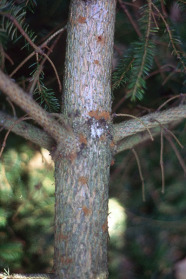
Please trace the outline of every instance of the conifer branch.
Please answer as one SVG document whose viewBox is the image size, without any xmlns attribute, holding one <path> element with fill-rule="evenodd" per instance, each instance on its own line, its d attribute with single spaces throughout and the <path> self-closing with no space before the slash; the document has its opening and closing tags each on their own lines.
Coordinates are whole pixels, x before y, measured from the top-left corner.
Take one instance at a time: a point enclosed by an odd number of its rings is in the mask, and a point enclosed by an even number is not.
<svg viewBox="0 0 186 279">
<path fill-rule="evenodd" d="M 5 148 L 7 139 L 10 133 L 14 126 L 22 121 L 27 120 L 31 120 L 29 119 L 31 118 L 26 115 L 25 115 L 20 118 L 14 121 L 14 122 L 11 126 L 6 133 L 6 134 L 3 141 L 2 145 L 0 149 L 0 158 L 1 158 L 4 148 Z"/>
<path fill-rule="evenodd" d="M 127 114 L 115 114 L 115 116 L 124 116 L 133 118 L 139 121 L 146 129 L 149 134 L 150 137 L 152 141 L 154 140 L 152 135 L 149 129 L 143 122 L 141 119 L 135 116 Z"/>
<path fill-rule="evenodd" d="M 50 136 L 44 131 L 24 121 L 22 121 L 13 125 L 18 119 L 7 114 L 1 111 L 0 112 L 0 126 L 5 128 L 6 129 L 11 129 L 11 132 L 13 132 L 18 135 L 32 142 L 41 147 L 51 150 L 55 143 L 51 136 Z"/>
<path fill-rule="evenodd" d="M 147 75 L 148 71 L 145 65 L 147 63 L 148 57 L 148 53 L 150 48 L 152 48 L 152 46 L 150 44 L 150 35 L 152 31 L 151 29 L 152 13 L 151 0 L 148 0 L 148 14 L 147 29 L 145 35 L 144 42 L 143 51 L 141 59 L 141 62 L 138 69 L 138 73 L 137 74 L 135 83 L 133 88 L 132 88 L 130 93 L 132 101 L 133 99 L 134 101 L 137 95 L 140 99 L 143 92 L 143 86 L 145 89 L 145 85 L 143 83 L 143 79 L 144 71 Z M 141 94 L 138 93 L 141 91 Z"/>
<path fill-rule="evenodd" d="M 129 150 L 135 147 L 140 144 L 142 144 L 147 141 L 151 140 L 150 136 L 149 135 L 146 131 L 142 131 L 144 132 L 140 132 L 131 136 L 126 137 L 122 140 L 117 143 L 116 150 L 116 154 L 117 154 L 123 151 Z M 155 128 L 151 129 L 151 134 L 153 135 L 153 139 L 161 133 L 161 127 L 160 125 Z M 176 121 L 176 122 L 170 124 L 170 126 L 168 123 L 168 126 L 170 129 L 174 127 L 180 123 L 180 121 Z M 171 131 L 166 129 L 166 133 L 168 130 L 169 134 L 170 132 Z M 168 134 L 165 134 L 165 136 L 168 136 Z"/>
<path fill-rule="evenodd" d="M 150 129 L 159 126 L 159 122 L 161 125 L 170 124 L 176 122 L 183 119 L 184 118 L 186 118 L 186 105 L 181 105 L 179 106 L 174 108 L 168 109 L 162 112 L 155 112 L 142 117 L 140 119 L 143 123 L 143 124 L 137 120 L 131 120 L 122 122 L 118 124 L 114 124 L 114 141 L 117 142 L 127 137 L 138 133 L 146 130 L 145 126 L 149 128 Z"/>
<path fill-rule="evenodd" d="M 169 26 L 169 25 L 162 14 L 161 13 L 160 11 L 155 4 L 152 3 L 153 8 L 157 11 L 158 14 L 161 18 L 164 23 L 168 33 L 173 50 L 173 54 L 175 54 L 177 58 L 181 63 L 183 67 L 184 71 L 185 73 L 186 71 L 186 67 L 180 51 L 178 51 L 176 46 L 174 36 L 173 38 L 172 32 Z"/>
<path fill-rule="evenodd" d="M 150 137 L 148 133 L 144 132 L 140 133 L 138 133 L 134 135 L 127 137 L 120 141 L 118 143 L 116 147 L 116 154 L 117 154 L 123 151 L 128 150 L 133 148 L 139 144 L 141 144 L 148 140 L 150 140 Z M 160 132 L 160 127 L 157 127 L 151 131 L 153 138 L 159 134 Z"/>
<path fill-rule="evenodd" d="M 66 30 L 66 26 L 58 30 L 47 39 L 38 47 L 41 49 L 42 49 L 47 46 L 50 41 L 59 34 L 65 31 Z M 25 63 L 35 55 L 35 51 L 33 51 L 30 55 L 23 60 L 10 75 L 11 78 Z"/>
<path fill-rule="evenodd" d="M 0 70 L 0 88 L 4 94 L 5 94 L 16 104 L 31 116 L 37 123 L 43 127 L 45 131 L 51 135 L 57 142 L 61 141 L 66 138 L 68 131 L 61 125 L 56 121 L 43 109 L 26 93 L 14 82 L 6 75 Z"/>
<path fill-rule="evenodd" d="M 52 273 L 40 274 L 8 274 L 0 273 L 0 279 L 58 279 L 58 275 L 57 277 L 56 275 Z"/>
<path fill-rule="evenodd" d="M 37 53 L 43 54 L 43 50 L 34 43 L 33 40 L 30 39 L 28 35 L 24 30 L 20 24 L 15 17 L 9 14 L 1 12 L 0 14 L 3 16 L 7 17 L 7 18 L 13 22 L 13 23 L 17 28 L 20 32 L 21 34 Z"/>
</svg>

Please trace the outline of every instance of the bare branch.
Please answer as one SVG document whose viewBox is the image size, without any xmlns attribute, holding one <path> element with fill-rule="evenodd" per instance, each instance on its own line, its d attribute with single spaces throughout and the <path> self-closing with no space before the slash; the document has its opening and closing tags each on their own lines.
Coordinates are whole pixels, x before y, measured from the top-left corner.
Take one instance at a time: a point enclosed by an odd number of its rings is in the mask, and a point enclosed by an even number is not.
<svg viewBox="0 0 186 279">
<path fill-rule="evenodd" d="M 54 274 L 50 273 L 44 274 L 12 274 L 0 273 L 0 279 L 56 279 L 59 277 Z"/>
<path fill-rule="evenodd" d="M 144 132 L 140 133 L 138 133 L 136 134 L 125 138 L 119 142 L 118 142 L 116 150 L 116 154 L 117 154 L 123 151 L 128 150 L 133 148 L 139 144 L 143 143 L 148 140 L 150 140 L 150 137 L 148 133 Z M 154 137 L 160 133 L 160 128 L 158 127 L 154 129 L 151 132 L 153 136 Z"/>
<path fill-rule="evenodd" d="M 43 127 L 45 131 L 51 135 L 57 142 L 61 142 L 62 140 L 66 138 L 67 134 L 69 135 L 69 132 L 61 125 L 56 121 L 43 109 L 33 100 L 31 96 L 24 92 L 22 88 L 21 88 L 6 75 L 0 70 L 0 88 L 2 91 L 4 93 L 16 104 L 31 116 L 37 123 Z"/>
<path fill-rule="evenodd" d="M 134 135 L 145 130 L 147 126 L 149 129 L 157 127 L 160 123 L 161 125 L 170 124 L 174 122 L 184 119 L 182 118 L 186 118 L 186 105 L 180 105 L 180 106 L 173 108 L 165 110 L 166 111 L 152 113 L 139 118 L 143 123 L 142 123 L 137 120 L 131 120 L 122 122 L 118 124 L 114 124 L 114 141 L 117 142 L 129 136 Z M 144 123 L 145 125 L 146 127 L 143 125 Z"/>
<path fill-rule="evenodd" d="M 116 154 L 117 154 L 123 151 L 128 150 L 133 148 L 139 144 L 141 144 L 145 142 L 146 141 L 151 139 L 149 135 L 146 131 L 143 131 L 131 136 L 129 136 L 118 142 L 116 150 Z M 154 137 L 160 134 L 161 130 L 161 126 L 160 125 L 155 128 L 152 129 L 151 132 L 153 136 Z M 170 124 L 168 128 L 171 129 L 175 126 L 179 124 L 180 122 L 181 121 L 177 121 L 172 124 Z M 170 132 L 171 131 L 166 128 L 168 127 L 162 127 L 167 130 L 166 131 Z"/>
<path fill-rule="evenodd" d="M 43 54 L 43 50 L 41 48 L 34 44 L 34 42 L 30 39 L 28 35 L 23 29 L 19 22 L 18 22 L 16 18 L 9 14 L 1 12 L 0 14 L 10 19 L 20 32 L 22 35 L 33 48 L 37 53 Z"/>
<path fill-rule="evenodd" d="M 8 136 L 15 125 L 22 121 L 30 119 L 31 118 L 26 116 L 28 115 L 26 115 L 20 118 L 15 121 L 14 122 L 8 130 L 4 138 L 0 151 L 0 158 L 1 158 L 3 151 L 6 145 L 6 143 Z"/>
<path fill-rule="evenodd" d="M 148 127 L 146 127 L 146 126 L 141 119 L 135 116 L 128 114 L 116 114 L 113 116 L 124 116 L 133 118 L 139 121 L 140 121 L 140 122 L 146 129 L 149 134 L 150 137 L 152 141 L 154 140 L 152 135 Z"/>
<path fill-rule="evenodd" d="M 51 136 L 50 137 L 47 133 L 40 129 L 24 121 L 18 123 L 14 125 L 13 124 L 18 120 L 18 119 L 9 115 L 5 113 L 0 111 L 0 126 L 4 127 L 5 129 L 9 129 L 12 127 L 11 131 L 20 136 L 36 144 L 41 147 L 43 147 L 49 150 L 55 145 L 55 143 Z"/>
</svg>

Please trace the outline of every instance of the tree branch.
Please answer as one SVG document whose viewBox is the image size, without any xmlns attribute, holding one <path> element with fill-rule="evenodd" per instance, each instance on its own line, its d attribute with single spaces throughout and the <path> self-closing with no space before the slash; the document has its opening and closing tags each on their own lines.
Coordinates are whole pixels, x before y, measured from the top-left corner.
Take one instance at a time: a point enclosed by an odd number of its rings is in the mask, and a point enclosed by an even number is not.
<svg viewBox="0 0 186 279">
<path fill-rule="evenodd" d="M 135 146 L 144 142 L 151 139 L 148 133 L 144 132 L 143 132 L 127 137 L 122 140 L 118 142 L 116 150 L 116 154 L 117 154 L 123 151 L 134 148 Z M 155 127 L 151 132 L 151 133 L 153 136 L 154 137 L 160 133 L 160 127 Z"/>
<path fill-rule="evenodd" d="M 0 279 L 58 279 L 58 275 L 57 277 L 56 275 L 51 273 L 45 274 L 8 274 L 0 273 Z"/>
<path fill-rule="evenodd" d="M 131 120 L 122 122 L 118 124 L 114 124 L 114 140 L 116 143 L 120 141 L 129 136 L 134 135 L 138 133 L 146 130 L 145 126 L 150 129 L 153 128 L 158 127 L 160 122 L 161 125 L 170 124 L 176 121 L 176 122 L 184 118 L 186 118 L 186 105 L 181 105 L 179 106 L 174 108 L 168 109 L 162 112 L 157 112 L 149 114 L 139 118 L 141 120 Z"/>
<path fill-rule="evenodd" d="M 9 115 L 5 113 L 0 111 L 0 126 L 4 127 L 6 129 L 11 129 L 11 131 L 20 136 L 36 144 L 41 147 L 51 150 L 52 146 L 54 146 L 55 143 L 52 137 L 42 130 L 38 128 L 33 126 L 34 125 L 29 124 L 24 121 L 17 123 L 14 126 L 13 124 L 19 119 L 12 117 Z"/>
<path fill-rule="evenodd" d="M 151 140 L 150 134 L 145 131 L 143 131 L 131 136 L 129 136 L 125 138 L 117 143 L 116 151 L 116 155 L 117 154 L 123 151 L 128 150 L 133 148 L 139 144 L 141 144 L 148 140 Z M 159 126 L 152 129 L 151 128 L 151 133 L 153 137 L 155 137 L 159 135 L 162 127 Z M 170 129 L 174 128 L 177 125 L 182 121 L 180 120 L 173 123 L 170 123 L 168 126 L 168 130 L 170 134 Z M 167 129 L 164 131 L 166 132 Z M 166 127 L 163 128 L 167 128 L 167 126 Z"/>
<path fill-rule="evenodd" d="M 43 127 L 45 131 L 53 137 L 57 142 L 61 142 L 64 139 L 69 135 L 69 131 L 55 120 L 43 109 L 26 93 L 14 82 L 6 75 L 0 70 L 0 88 L 3 92 L 5 94 L 16 104 L 31 116 L 37 123 Z"/>
</svg>

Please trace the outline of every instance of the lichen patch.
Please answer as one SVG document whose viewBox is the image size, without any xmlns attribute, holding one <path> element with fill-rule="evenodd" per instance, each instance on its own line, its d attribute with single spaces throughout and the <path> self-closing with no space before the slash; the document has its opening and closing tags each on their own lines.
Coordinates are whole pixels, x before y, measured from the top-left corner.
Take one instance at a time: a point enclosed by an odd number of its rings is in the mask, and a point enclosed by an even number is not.
<svg viewBox="0 0 186 279">
<path fill-rule="evenodd" d="M 87 216 L 91 214 L 91 210 L 85 206 L 83 206 L 82 209 L 86 217 Z"/>
<path fill-rule="evenodd" d="M 77 19 L 78 23 L 82 24 L 86 23 L 86 17 L 80 16 L 79 15 L 78 21 Z"/>
<path fill-rule="evenodd" d="M 107 122 L 110 118 L 110 113 L 107 111 L 101 111 L 97 110 L 93 111 L 93 110 L 89 112 L 89 116 L 95 118 L 96 120 L 105 119 Z"/>
<path fill-rule="evenodd" d="M 78 179 L 81 184 L 87 184 L 88 180 L 88 178 L 84 176 L 80 176 L 79 179 Z"/>
<path fill-rule="evenodd" d="M 87 145 L 87 141 L 86 137 L 82 134 L 80 134 L 79 139 L 81 144 L 83 144 Z"/>
</svg>

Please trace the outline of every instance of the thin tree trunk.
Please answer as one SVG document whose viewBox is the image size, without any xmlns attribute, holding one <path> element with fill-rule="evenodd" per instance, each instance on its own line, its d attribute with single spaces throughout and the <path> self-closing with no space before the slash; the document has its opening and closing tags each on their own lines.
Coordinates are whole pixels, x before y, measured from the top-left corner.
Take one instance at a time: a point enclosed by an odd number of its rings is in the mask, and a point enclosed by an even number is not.
<svg viewBox="0 0 186 279">
<path fill-rule="evenodd" d="M 81 144 L 78 151 L 76 147 L 66 146 L 65 155 L 58 149 L 58 154 L 55 158 L 56 201 L 55 224 L 55 271 L 61 278 L 72 279 L 108 278 L 107 261 L 107 252 L 108 230 L 107 224 L 108 204 L 108 192 L 109 172 L 111 160 L 112 135 L 111 130 L 112 125 L 110 116 L 111 110 L 111 90 L 110 85 L 111 65 L 114 31 L 115 9 L 116 1 L 106 0 L 92 0 L 82 1 L 73 0 L 71 3 L 68 29 L 65 76 L 63 112 L 72 127 L 77 139 Z"/>
</svg>

